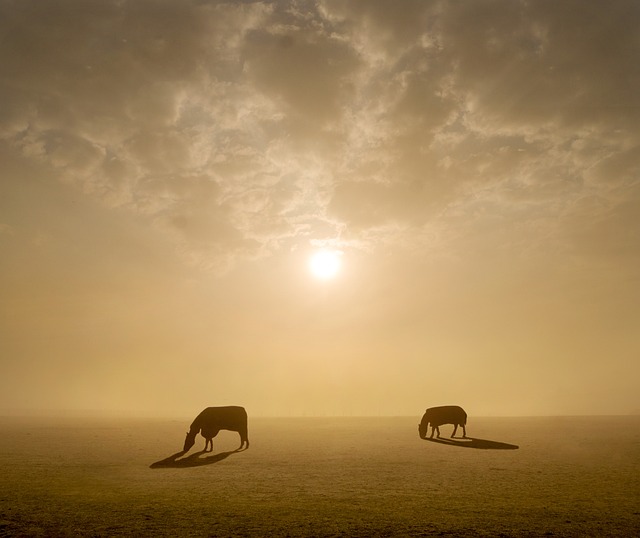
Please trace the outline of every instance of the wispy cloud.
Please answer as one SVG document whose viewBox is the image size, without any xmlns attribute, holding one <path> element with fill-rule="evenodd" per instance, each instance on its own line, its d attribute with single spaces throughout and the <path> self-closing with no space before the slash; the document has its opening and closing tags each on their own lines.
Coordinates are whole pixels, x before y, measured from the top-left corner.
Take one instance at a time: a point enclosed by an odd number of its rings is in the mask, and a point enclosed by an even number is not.
<svg viewBox="0 0 640 538">
<path fill-rule="evenodd" d="M 419 251 L 427 237 L 469 237 L 500 226 L 511 229 L 491 236 L 508 248 L 519 241 L 533 247 L 551 242 L 576 250 L 603 254 L 613 233 L 619 253 L 638 254 L 637 222 L 640 172 L 638 123 L 640 119 L 637 24 L 640 14 L 636 2 L 576 2 L 404 3 L 401 10 L 387 2 L 113 2 L 109 3 L 5 1 L 0 6 L 3 33 L 0 138 L 14 153 L 46 165 L 52 176 L 111 206 L 135 211 L 171 235 L 186 258 L 207 266 L 232 266 L 236 257 L 256 257 L 312 240 L 402 243 Z"/>
</svg>

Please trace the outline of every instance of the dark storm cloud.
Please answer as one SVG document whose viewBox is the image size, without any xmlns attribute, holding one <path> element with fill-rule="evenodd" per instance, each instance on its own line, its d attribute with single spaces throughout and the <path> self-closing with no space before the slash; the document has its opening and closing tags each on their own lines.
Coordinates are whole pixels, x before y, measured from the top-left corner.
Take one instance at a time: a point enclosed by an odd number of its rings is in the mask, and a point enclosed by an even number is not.
<svg viewBox="0 0 640 538">
<path fill-rule="evenodd" d="M 639 10 L 637 2 L 402 2 L 401 7 L 391 2 L 73 2 L 1 1 L 0 136 L 8 151 L 47 166 L 52 176 L 110 204 L 138 212 L 175 238 L 182 252 L 208 266 L 223 258 L 225 267 L 237 256 L 259 256 L 301 241 L 334 239 L 360 244 L 400 241 L 421 250 L 425 236 L 466 241 L 508 222 L 523 235 L 499 234 L 504 244 L 552 242 L 587 252 L 601 253 L 609 235 L 615 233 L 622 252 L 637 253 L 637 235 L 620 231 L 637 225 L 638 123 L 640 119 Z"/>
</svg>

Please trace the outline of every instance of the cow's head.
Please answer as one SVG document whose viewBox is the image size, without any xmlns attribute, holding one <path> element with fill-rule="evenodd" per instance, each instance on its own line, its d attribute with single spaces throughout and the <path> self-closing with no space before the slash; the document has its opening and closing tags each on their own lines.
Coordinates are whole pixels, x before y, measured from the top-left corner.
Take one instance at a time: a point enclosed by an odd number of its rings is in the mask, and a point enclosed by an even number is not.
<svg viewBox="0 0 640 538">
<path fill-rule="evenodd" d="M 183 449 L 184 452 L 186 452 L 195 444 L 195 440 L 197 433 L 198 432 L 187 432 Z"/>
<path fill-rule="evenodd" d="M 418 426 L 418 430 L 420 438 L 425 439 L 427 434 L 428 428 L 428 422 L 421 422 Z"/>
</svg>

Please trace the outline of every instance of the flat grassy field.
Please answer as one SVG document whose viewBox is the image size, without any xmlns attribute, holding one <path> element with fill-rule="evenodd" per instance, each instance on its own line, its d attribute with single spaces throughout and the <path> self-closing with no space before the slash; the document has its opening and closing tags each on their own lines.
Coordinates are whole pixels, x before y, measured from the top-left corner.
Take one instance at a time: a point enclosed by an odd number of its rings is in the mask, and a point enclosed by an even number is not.
<svg viewBox="0 0 640 538">
<path fill-rule="evenodd" d="M 248 408 L 250 449 L 237 452 L 239 434 L 223 431 L 214 441 L 214 453 L 201 453 L 205 440 L 199 436 L 188 455 L 177 457 L 192 417 L 183 420 L 79 418 L 0 418 L 0 536 L 514 536 L 640 536 L 640 417 L 469 418 L 467 433 L 471 439 L 440 442 L 419 439 L 417 428 L 420 417 L 348 418 L 252 418 Z M 453 427 L 443 425 L 440 430 L 447 440 Z"/>
</svg>

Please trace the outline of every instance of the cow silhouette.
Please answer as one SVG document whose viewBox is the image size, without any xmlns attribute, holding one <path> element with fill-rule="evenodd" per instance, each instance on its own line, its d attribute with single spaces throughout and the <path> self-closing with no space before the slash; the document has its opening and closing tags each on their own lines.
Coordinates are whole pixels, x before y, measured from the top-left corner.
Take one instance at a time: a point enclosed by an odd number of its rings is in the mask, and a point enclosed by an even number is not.
<svg viewBox="0 0 640 538">
<path fill-rule="evenodd" d="M 247 415 L 246 411 L 243 407 L 235 406 L 228 406 L 224 407 L 209 407 L 205 409 L 194 419 L 186 436 L 183 450 L 186 452 L 195 444 L 195 438 L 199 432 L 205 439 L 205 452 L 213 451 L 213 438 L 222 430 L 235 431 L 239 433 L 241 442 L 240 448 L 249 447 L 247 424 Z"/>
<path fill-rule="evenodd" d="M 419 436 L 425 440 L 428 430 L 430 424 L 432 429 L 430 438 L 433 438 L 434 432 L 437 432 L 437 437 L 440 438 L 440 433 L 439 426 L 446 424 L 454 424 L 454 429 L 451 438 L 455 436 L 458 426 L 462 426 L 463 432 L 463 437 L 466 438 L 466 430 L 467 414 L 460 406 L 442 406 L 436 407 L 428 408 L 422 418 L 421 422 L 418 426 Z"/>
</svg>

